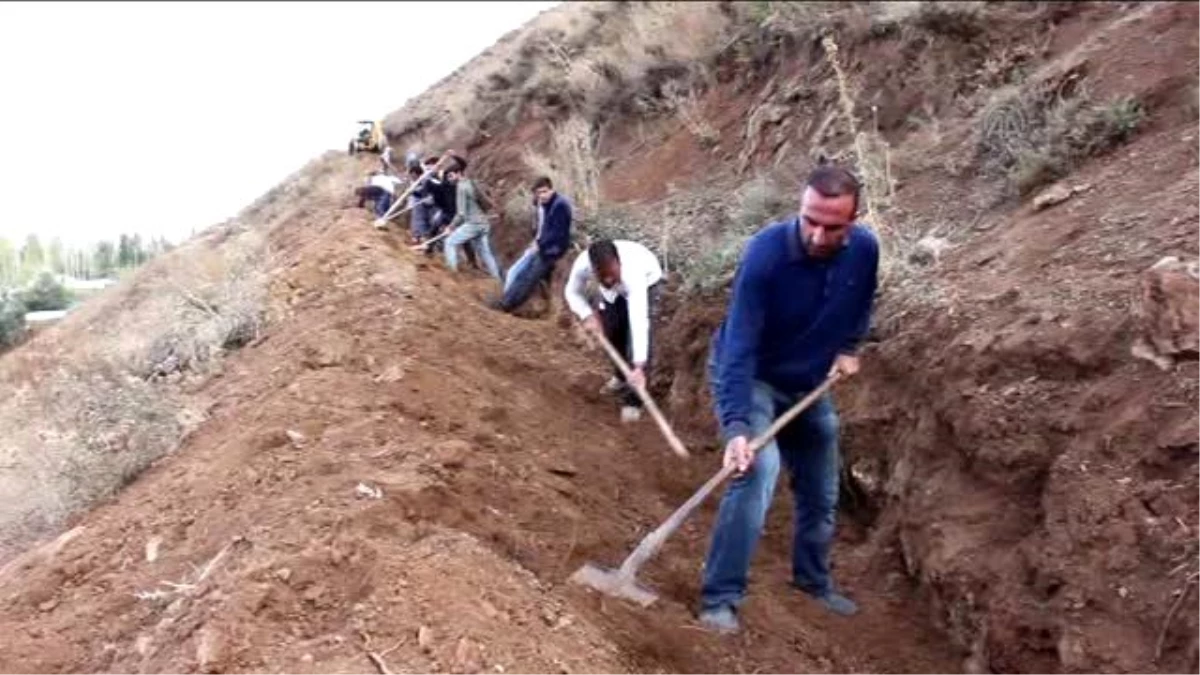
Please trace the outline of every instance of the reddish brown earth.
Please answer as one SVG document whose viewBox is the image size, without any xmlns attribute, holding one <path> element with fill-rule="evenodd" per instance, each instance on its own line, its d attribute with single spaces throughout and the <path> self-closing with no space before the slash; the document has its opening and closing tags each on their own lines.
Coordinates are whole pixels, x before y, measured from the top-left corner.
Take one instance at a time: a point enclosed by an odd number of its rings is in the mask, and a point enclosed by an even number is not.
<svg viewBox="0 0 1200 675">
<path fill-rule="evenodd" d="M 1195 5 L 1159 3 L 1124 16 L 1083 15 L 1067 29 L 1069 42 L 1054 40 L 1061 54 L 1038 72 L 1051 73 L 1082 63 L 1097 93 L 1136 95 L 1152 110 L 1134 142 L 1073 172 L 1063 185 L 1084 188 L 1065 203 L 1038 212 L 1030 205 L 988 207 L 983 181 L 930 168 L 904 176 L 899 218 L 940 225 L 953 245 L 916 287 L 885 292 L 865 372 L 840 397 L 855 488 L 849 505 L 872 525 L 870 538 L 884 560 L 895 554 L 920 586 L 922 604 L 955 643 L 997 672 L 1197 670 L 1197 444 L 1196 281 L 1194 272 L 1156 281 L 1144 272 L 1166 255 L 1194 261 L 1197 248 L 1197 129 L 1194 108 L 1197 45 Z M 676 411 L 696 411 L 695 428 L 709 428 L 701 359 L 724 303 L 717 298 L 675 314 L 667 329 L 667 360 L 676 368 L 664 388 Z M 1141 337 L 1156 334 L 1180 350 L 1166 372 L 1131 353 Z M 951 154 L 964 139 L 951 131 L 938 151 Z"/>
<path fill-rule="evenodd" d="M 608 374 L 601 356 L 578 345 L 560 321 L 502 317 L 479 306 L 489 282 L 454 276 L 403 249 L 400 236 L 370 230 L 366 216 L 329 192 L 307 196 L 291 223 L 273 233 L 273 316 L 265 339 L 236 353 L 196 397 L 214 402 L 209 419 L 187 442 L 108 503 L 80 517 L 62 541 L 33 550 L 0 570 L 0 669 L 7 671 L 369 671 L 368 651 L 383 652 L 392 670 L 725 672 L 878 671 L 1184 672 L 1197 670 L 1197 439 L 1196 282 L 1184 271 L 1144 273 L 1165 255 L 1194 260 L 1197 252 L 1197 9 L 1194 3 L 1016 3 L 997 8 L 987 30 L 968 39 L 869 36 L 850 25 L 842 54 L 879 112 L 880 130 L 894 144 L 901 181 L 892 222 L 947 238 L 951 248 L 884 292 L 862 375 L 837 391 L 845 431 L 846 511 L 835 556 L 836 574 L 866 610 L 852 621 L 827 616 L 787 589 L 789 509 L 775 507 L 756 563 L 744 635 L 723 640 L 701 631 L 690 617 L 713 504 L 685 525 L 646 570 L 645 579 L 663 595 L 658 605 L 642 610 L 566 583 L 585 560 L 613 565 L 717 467 L 702 359 L 726 298 L 669 296 L 653 389 L 696 453 L 686 462 L 671 457 L 651 423 L 620 427 L 612 403 L 595 392 Z M 820 132 L 837 96 L 818 46 L 803 42 L 765 56 L 755 71 L 728 62 L 700 104 L 722 138 L 707 152 L 674 119 L 615 125 L 605 136 L 604 198 L 651 208 L 681 189 L 723 189 L 757 169 L 801 172 L 814 152 L 845 143 L 842 131 Z M 1027 199 L 1003 198 L 994 179 L 975 168 L 973 129 L 981 102 L 1015 63 L 1040 82 L 1079 70 L 1096 96 L 1134 95 L 1149 109 L 1132 142 L 1083 163 L 1061 184 L 1082 189 L 1061 204 L 1036 212 Z M 474 170 L 503 192 L 527 182 L 521 152 L 545 142 L 545 116 L 525 115 L 511 128 L 470 144 Z M 495 235 L 507 260 L 526 242 L 524 227 L 502 222 Z M 1163 368 L 1132 354 L 1139 341 L 1175 349 Z M 747 125 L 753 115 L 778 104 L 792 107 L 774 123 Z M 355 494 L 358 484 L 383 491 L 379 499 Z M 156 561 L 146 561 L 149 541 L 159 541 Z M 944 121 L 914 129 L 913 116 Z"/>
<path fill-rule="evenodd" d="M 79 520 L 73 538 L 16 560 L 0 575 L 0 662 L 6 671 L 369 671 L 360 631 L 369 634 L 373 651 L 400 645 L 384 658 L 394 669 L 560 671 L 947 671 L 959 666 L 949 645 L 907 610 L 913 591 L 897 574 L 886 575 L 848 539 L 839 554 L 838 570 L 867 611 L 853 623 L 827 616 L 786 587 L 788 561 L 781 541 L 771 540 L 760 559 L 746 635 L 725 641 L 699 630 L 690 617 L 710 513 L 694 518 L 649 567 L 645 579 L 664 595 L 659 605 L 642 610 L 566 583 L 568 575 L 587 560 L 612 566 L 716 466 L 715 456 L 702 453 L 685 462 L 670 455 L 649 421 L 633 430 L 618 425 L 613 404 L 595 393 L 606 375 L 598 353 L 584 353 L 551 323 L 496 316 L 477 303 L 484 280 L 457 280 L 398 248 L 398 237 L 367 228 L 361 211 L 321 208 L 281 231 L 274 298 L 287 307 L 263 341 L 238 353 L 201 395 L 217 402 L 208 421 L 177 453 L 147 472 L 118 497 Z M 383 490 L 381 499 L 355 496 L 358 483 Z M 158 560 L 147 563 L 146 546 L 158 539 Z M 135 593 L 166 590 L 162 599 L 139 599 Z M 204 580 L 196 580 L 205 566 L 227 547 Z M 173 594 L 165 582 L 195 584 Z"/>
</svg>

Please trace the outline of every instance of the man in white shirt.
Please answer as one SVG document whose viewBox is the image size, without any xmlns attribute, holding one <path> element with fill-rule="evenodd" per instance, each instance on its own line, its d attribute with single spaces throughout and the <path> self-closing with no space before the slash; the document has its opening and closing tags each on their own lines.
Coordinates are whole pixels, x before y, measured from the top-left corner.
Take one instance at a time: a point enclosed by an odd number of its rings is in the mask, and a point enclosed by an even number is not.
<svg viewBox="0 0 1200 675">
<path fill-rule="evenodd" d="M 588 331 L 603 335 L 625 358 L 632 372 L 632 381 L 628 384 L 618 369 L 604 391 L 620 394 L 623 403 L 621 421 L 630 422 L 640 419 L 643 402 L 632 385 L 646 387 L 651 351 L 651 325 L 663 271 L 655 255 L 645 246 L 632 240 L 597 240 L 577 257 L 568 276 L 564 293 L 567 304 Z M 594 278 L 598 283 L 601 299 L 596 313 L 584 295 L 588 280 Z"/>
<path fill-rule="evenodd" d="M 373 171 L 369 177 L 366 185 L 356 189 L 356 194 L 359 199 L 358 204 L 360 208 L 364 207 L 366 201 L 373 201 L 374 211 L 377 218 L 381 218 L 388 211 L 395 196 L 396 185 L 403 184 L 403 180 L 397 177 L 388 175 L 379 171 Z"/>
<path fill-rule="evenodd" d="M 403 184 L 404 180 L 398 177 L 379 172 L 372 176 L 370 183 L 372 187 L 379 188 L 378 196 L 375 200 L 375 212 L 377 218 L 382 218 L 389 210 L 396 193 L 396 187 Z"/>
</svg>

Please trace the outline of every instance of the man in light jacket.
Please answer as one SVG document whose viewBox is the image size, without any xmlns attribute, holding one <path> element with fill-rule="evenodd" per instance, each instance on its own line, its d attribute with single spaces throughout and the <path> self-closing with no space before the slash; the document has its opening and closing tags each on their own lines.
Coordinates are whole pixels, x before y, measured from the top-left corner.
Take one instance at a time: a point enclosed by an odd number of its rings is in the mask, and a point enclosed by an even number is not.
<svg viewBox="0 0 1200 675">
<path fill-rule="evenodd" d="M 640 420 L 643 403 L 633 386 L 646 387 L 651 354 L 651 327 L 663 274 L 661 266 L 655 255 L 645 246 L 632 240 L 597 240 L 577 257 L 570 271 L 565 288 L 565 299 L 572 312 L 582 321 L 585 329 L 595 334 L 604 336 L 623 356 L 631 369 L 632 381 L 628 383 L 618 369 L 615 376 L 605 387 L 606 392 L 619 394 L 623 403 L 621 418 L 625 423 Z M 601 297 L 597 312 L 593 311 L 585 295 L 588 279 L 597 280 Z"/>
<path fill-rule="evenodd" d="M 456 165 L 446 170 L 443 179 L 446 184 L 452 186 L 455 191 L 455 214 L 449 224 L 450 233 L 446 239 L 444 252 L 446 264 L 450 270 L 457 271 L 457 254 L 459 246 L 469 246 L 483 263 L 488 273 L 497 280 L 501 280 L 501 275 L 490 244 L 491 227 L 487 214 L 481 206 L 478 186 L 465 175 L 467 160 L 458 157 Z"/>
</svg>

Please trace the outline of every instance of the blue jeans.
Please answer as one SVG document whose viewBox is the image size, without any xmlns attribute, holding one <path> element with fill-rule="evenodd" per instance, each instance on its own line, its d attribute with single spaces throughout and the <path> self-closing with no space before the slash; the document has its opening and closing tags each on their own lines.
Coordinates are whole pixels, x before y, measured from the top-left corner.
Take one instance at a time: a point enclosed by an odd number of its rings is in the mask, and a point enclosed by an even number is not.
<svg viewBox="0 0 1200 675">
<path fill-rule="evenodd" d="M 504 311 L 511 311 L 521 306 L 529 297 L 539 282 L 551 274 L 557 260 L 546 260 L 536 251 L 526 250 L 524 254 L 511 266 L 505 277 L 503 295 L 500 305 Z"/>
<path fill-rule="evenodd" d="M 374 202 L 375 214 L 377 218 L 381 218 L 386 214 L 392 203 L 394 196 L 384 190 L 380 190 L 381 194 Z"/>
<path fill-rule="evenodd" d="M 410 213 L 410 218 L 411 230 L 414 237 L 424 238 L 430 236 L 431 224 L 431 207 L 425 204 L 421 203 L 421 200 L 413 196 L 409 198 L 412 206 Z"/>
<path fill-rule="evenodd" d="M 720 503 L 710 547 L 704 566 L 701 600 L 703 610 L 726 606 L 738 607 L 744 599 L 751 560 L 762 533 L 767 513 L 772 500 L 781 465 L 788 470 L 794 496 L 793 581 L 798 588 L 818 597 L 833 590 L 828 561 L 834 533 L 840 471 L 837 412 L 830 396 L 825 394 L 758 452 L 750 471 L 731 481 Z M 761 381 L 755 381 L 753 393 L 753 405 L 750 423 L 755 437 L 764 432 L 776 417 L 802 397 L 783 394 Z M 710 381 L 715 392 L 717 384 L 715 361 L 709 356 Z"/>
<path fill-rule="evenodd" d="M 457 271 L 457 247 L 464 245 L 471 245 L 478 257 L 482 259 L 488 272 L 497 279 L 501 279 L 499 268 L 490 245 L 490 224 L 468 221 L 457 227 L 445 240 L 445 257 L 446 263 L 451 270 Z"/>
</svg>

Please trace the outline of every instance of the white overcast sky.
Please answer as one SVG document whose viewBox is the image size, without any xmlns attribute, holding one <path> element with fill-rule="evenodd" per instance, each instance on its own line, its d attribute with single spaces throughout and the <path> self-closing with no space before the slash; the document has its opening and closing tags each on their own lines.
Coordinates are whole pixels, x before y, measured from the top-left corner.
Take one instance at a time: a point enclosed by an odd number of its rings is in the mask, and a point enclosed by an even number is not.
<svg viewBox="0 0 1200 675">
<path fill-rule="evenodd" d="M 344 150 L 358 120 L 383 117 L 555 2 L 406 2 L 16 3 L 0 2 L 0 235 L 18 241 L 33 231 L 45 241 L 57 235 L 70 244 L 82 245 L 123 232 L 165 236 L 176 242 L 231 215 L 327 148 Z"/>
</svg>

